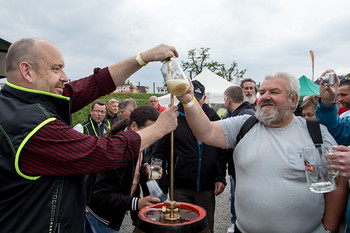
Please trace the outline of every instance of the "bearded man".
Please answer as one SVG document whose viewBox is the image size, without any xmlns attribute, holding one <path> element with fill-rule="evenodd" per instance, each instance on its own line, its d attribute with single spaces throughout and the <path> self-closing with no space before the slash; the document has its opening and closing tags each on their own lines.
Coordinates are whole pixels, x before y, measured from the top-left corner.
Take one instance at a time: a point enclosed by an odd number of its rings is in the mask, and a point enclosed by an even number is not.
<svg viewBox="0 0 350 233">
<path fill-rule="evenodd" d="M 244 95 L 244 101 L 250 102 L 249 103 L 254 110 L 256 110 L 257 105 L 256 107 L 257 97 L 256 97 L 258 90 L 258 88 L 255 81 L 253 79 L 249 78 L 246 78 L 242 80 L 240 85 L 243 91 Z"/>
<path fill-rule="evenodd" d="M 307 145 L 313 144 L 304 119 L 293 114 L 299 99 L 299 81 L 287 73 L 280 72 L 267 75 L 260 89 L 260 96 L 258 100 L 256 115 L 259 122 L 252 127 L 236 146 L 236 139 L 243 124 L 248 119 L 249 115 L 238 116 L 215 122 L 210 122 L 193 96 L 192 86 L 184 96 L 177 97 L 185 108 L 186 119 L 194 134 L 198 140 L 209 145 L 224 148 L 235 148 L 233 155 L 236 172 L 236 188 L 235 207 L 237 218 L 235 226 L 235 232 L 248 232 L 253 233 L 257 232 L 284 233 L 336 232 L 345 211 L 347 186 L 346 180 L 340 177 L 336 178 L 337 190 L 324 194 L 310 192 L 307 185 L 304 164 L 301 154 L 301 148 Z M 321 125 L 322 138 L 325 145 L 335 145 L 336 143 L 325 127 Z"/>
</svg>

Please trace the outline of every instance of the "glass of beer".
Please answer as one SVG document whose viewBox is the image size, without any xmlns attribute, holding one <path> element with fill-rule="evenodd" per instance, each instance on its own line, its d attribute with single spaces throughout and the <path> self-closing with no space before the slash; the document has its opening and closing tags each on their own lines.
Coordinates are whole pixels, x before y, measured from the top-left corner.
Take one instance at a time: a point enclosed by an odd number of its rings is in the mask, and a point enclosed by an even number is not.
<svg viewBox="0 0 350 233">
<path fill-rule="evenodd" d="M 187 77 L 185 75 L 181 67 L 177 61 L 177 60 L 173 58 L 173 59 L 164 63 L 161 68 L 161 72 L 163 76 L 167 86 L 169 92 L 176 96 L 180 96 L 185 94 L 188 90 L 189 86 L 189 81 Z"/>
<path fill-rule="evenodd" d="M 158 182 L 161 176 L 162 160 L 157 158 L 152 158 L 150 164 L 150 165 L 149 180 L 156 180 Z"/>
</svg>

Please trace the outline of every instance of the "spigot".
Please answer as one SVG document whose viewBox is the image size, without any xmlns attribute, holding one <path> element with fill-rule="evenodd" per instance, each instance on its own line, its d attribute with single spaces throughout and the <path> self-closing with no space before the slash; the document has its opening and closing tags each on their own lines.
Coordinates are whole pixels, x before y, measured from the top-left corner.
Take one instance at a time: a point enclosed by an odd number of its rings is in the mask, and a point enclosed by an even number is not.
<svg viewBox="0 0 350 233">
<path fill-rule="evenodd" d="M 164 218 L 168 220 L 172 221 L 176 220 L 180 218 L 180 215 L 178 214 L 179 210 L 177 207 L 181 205 L 175 202 L 177 201 L 168 201 L 170 202 L 166 202 L 164 206 L 162 208 L 162 213 L 164 214 Z M 175 213 L 176 212 L 178 213 Z"/>
</svg>

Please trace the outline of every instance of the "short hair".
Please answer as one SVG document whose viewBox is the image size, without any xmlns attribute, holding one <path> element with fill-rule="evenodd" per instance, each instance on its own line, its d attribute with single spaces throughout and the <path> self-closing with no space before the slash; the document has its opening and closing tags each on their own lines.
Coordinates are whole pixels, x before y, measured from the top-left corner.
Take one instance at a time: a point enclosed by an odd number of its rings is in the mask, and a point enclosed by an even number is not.
<svg viewBox="0 0 350 233">
<path fill-rule="evenodd" d="M 244 100 L 244 95 L 243 91 L 241 87 L 236 85 L 233 85 L 229 87 L 224 91 L 224 96 L 227 97 L 231 98 L 234 103 L 242 103 Z"/>
<path fill-rule="evenodd" d="M 25 61 L 29 63 L 33 66 L 34 69 L 38 70 L 39 66 L 39 63 L 41 56 L 36 44 L 41 39 L 29 38 L 24 38 L 15 42 L 10 46 L 6 55 L 5 62 L 5 67 L 6 73 L 8 73 L 17 69 L 20 63 Z"/>
<path fill-rule="evenodd" d="M 101 101 L 98 100 L 98 101 L 93 102 L 91 106 L 91 110 L 93 110 L 95 105 L 97 104 L 102 106 L 106 106 L 105 102 Z"/>
<path fill-rule="evenodd" d="M 349 90 L 350 88 L 350 80 L 345 80 L 341 82 L 340 81 L 339 87 L 346 86 L 348 86 Z"/>
<path fill-rule="evenodd" d="M 149 99 L 150 102 L 151 98 L 155 98 L 159 103 L 158 97 L 156 96 L 151 96 Z"/>
<path fill-rule="evenodd" d="M 243 84 L 247 82 L 253 82 L 254 84 L 255 92 L 257 93 L 258 92 L 258 88 L 255 81 L 253 79 L 249 78 L 246 78 L 242 80 L 240 84 L 240 86 L 243 90 Z"/>
<path fill-rule="evenodd" d="M 301 111 L 306 108 L 311 107 L 312 107 L 315 111 L 319 101 L 319 96 L 317 95 L 310 95 L 306 97 L 306 98 L 301 105 L 300 108 Z"/>
<path fill-rule="evenodd" d="M 276 73 L 272 73 L 265 76 L 265 80 L 267 79 L 276 78 L 280 78 L 284 79 L 289 82 L 288 83 L 286 87 L 288 93 L 288 97 L 291 97 L 297 94 L 299 98 L 299 95 L 300 85 L 298 80 L 292 75 L 286 72 L 274 72 Z"/>
<path fill-rule="evenodd" d="M 120 101 L 119 108 L 120 109 L 135 109 L 137 106 L 135 100 L 131 98 L 127 99 L 126 99 L 121 102 Z"/>
<path fill-rule="evenodd" d="M 133 122 L 135 122 L 139 128 L 145 126 L 147 121 L 156 121 L 159 115 L 159 112 L 153 107 L 149 105 L 144 105 L 134 109 L 130 116 L 130 119 L 124 119 L 120 121 L 119 121 L 112 125 L 109 135 L 115 135 L 123 130 L 127 127 L 130 127 Z"/>
<path fill-rule="evenodd" d="M 108 102 L 108 104 L 113 103 L 119 103 L 119 101 L 115 99 L 110 99 Z"/>
</svg>

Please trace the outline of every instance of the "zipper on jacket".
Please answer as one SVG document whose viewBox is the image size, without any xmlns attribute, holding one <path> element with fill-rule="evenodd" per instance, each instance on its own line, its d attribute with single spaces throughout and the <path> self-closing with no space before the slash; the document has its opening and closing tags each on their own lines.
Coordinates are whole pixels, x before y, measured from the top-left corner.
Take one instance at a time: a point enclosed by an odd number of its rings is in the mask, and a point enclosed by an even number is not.
<svg viewBox="0 0 350 233">
<path fill-rule="evenodd" d="M 197 173 L 197 184 L 196 191 L 200 191 L 200 183 L 201 167 L 202 152 L 203 150 L 203 143 L 199 142 L 198 138 L 197 140 L 196 138 L 198 147 L 199 158 Z"/>
<path fill-rule="evenodd" d="M 56 188 L 55 187 L 54 192 L 51 200 L 53 204 L 52 205 L 51 210 L 55 210 L 54 214 L 55 215 L 50 217 L 50 220 L 49 233 L 61 232 L 60 231 L 60 227 L 58 221 L 59 214 L 61 202 L 62 200 L 61 201 L 63 191 L 64 179 L 62 176 L 61 178 L 58 182 L 58 184 Z M 51 220 L 53 217 L 53 221 L 51 221 Z"/>
</svg>

